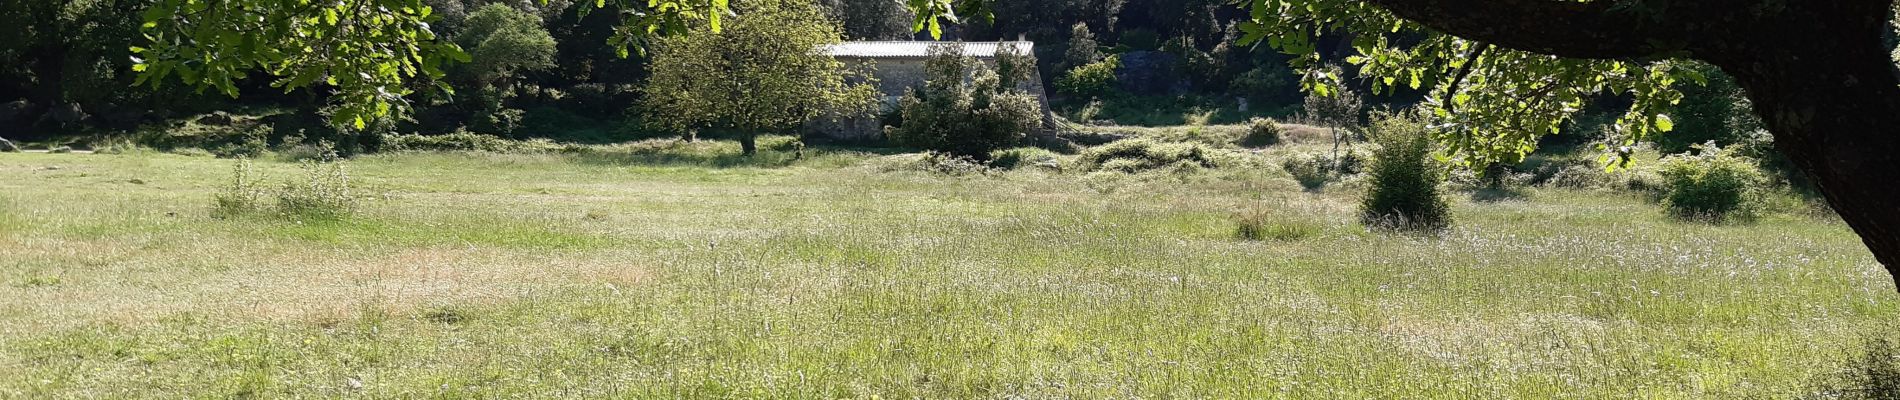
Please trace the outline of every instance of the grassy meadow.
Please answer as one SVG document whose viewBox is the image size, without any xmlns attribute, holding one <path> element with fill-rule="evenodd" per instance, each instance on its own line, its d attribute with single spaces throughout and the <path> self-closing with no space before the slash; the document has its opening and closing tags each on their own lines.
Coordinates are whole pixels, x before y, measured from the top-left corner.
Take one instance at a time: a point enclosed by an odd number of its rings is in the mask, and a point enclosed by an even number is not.
<svg viewBox="0 0 1900 400">
<path fill-rule="evenodd" d="M 1228 169 L 1196 173 L 1080 173 L 1035 168 L 956 176 L 887 167 L 904 156 L 815 147 L 802 160 L 771 148 L 757 159 L 737 158 L 734 143 L 707 143 L 641 150 L 611 147 L 589 154 L 411 153 L 363 156 L 347 163 L 360 210 L 344 220 L 311 220 L 263 215 L 211 218 L 212 197 L 231 180 L 233 161 L 150 152 L 118 154 L 0 154 L 0 398 L 1313 398 L 1831 398 L 1873 338 L 1893 338 L 1900 307 L 1893 283 L 1849 229 L 1831 218 L 1777 212 L 1748 223 L 1705 224 L 1674 221 L 1643 195 L 1617 191 L 1532 188 L 1505 197 L 1453 192 L 1454 228 L 1437 236 L 1369 232 L 1357 222 L 1357 190 L 1351 181 L 1308 192 L 1278 168 Z M 1235 238 L 1239 216 L 1265 221 L 1269 234 L 1259 241 Z M 295 163 L 259 160 L 254 167 L 278 181 L 300 174 Z M 1279 147 L 1319 149 L 1329 145 L 1313 141 Z"/>
</svg>

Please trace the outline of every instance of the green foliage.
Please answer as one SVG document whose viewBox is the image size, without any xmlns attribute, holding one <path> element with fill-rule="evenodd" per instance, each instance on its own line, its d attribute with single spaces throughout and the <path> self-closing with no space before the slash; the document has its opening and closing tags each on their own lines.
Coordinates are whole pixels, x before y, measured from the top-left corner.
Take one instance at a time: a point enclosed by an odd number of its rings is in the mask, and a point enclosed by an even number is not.
<svg viewBox="0 0 1900 400">
<path fill-rule="evenodd" d="M 1323 154 L 1313 153 L 1315 154 L 1294 155 L 1282 160 L 1282 168 L 1287 172 L 1305 189 L 1309 191 L 1319 190 L 1337 178 L 1332 167 L 1333 162 Z"/>
<path fill-rule="evenodd" d="M 1374 3 L 1343 0 L 1248 0 L 1242 3 L 1251 11 L 1239 42 L 1243 45 L 1264 44 L 1294 56 L 1292 66 L 1303 70 L 1302 87 L 1321 96 L 1336 91 L 1348 77 L 1343 72 L 1327 69 L 1320 55 L 1321 34 L 1348 34 L 1353 53 L 1345 61 L 1357 67 L 1357 76 L 1371 82 L 1375 94 L 1412 90 L 1429 90 L 1423 106 L 1429 111 L 1435 140 L 1461 156 L 1457 160 L 1479 166 L 1519 160 L 1536 148 L 1539 138 L 1557 131 L 1590 101 L 1604 94 L 1626 95 L 1633 100 L 1617 122 L 1620 145 L 1606 147 L 1627 161 L 1629 146 L 1656 133 L 1670 131 L 1674 124 L 1664 112 L 1682 96 L 1675 89 L 1677 82 L 1702 79 L 1697 73 L 1666 59 L 1583 59 L 1556 57 L 1504 48 L 1456 37 L 1401 17 Z"/>
<path fill-rule="evenodd" d="M 225 218 L 254 213 L 262 209 L 263 205 L 262 201 L 264 194 L 259 185 L 259 179 L 249 159 L 239 158 L 233 165 L 232 177 L 230 183 L 214 194 L 211 215 L 215 218 Z"/>
<path fill-rule="evenodd" d="M 869 115 L 878 93 L 871 84 L 849 82 L 856 72 L 847 70 L 842 63 L 820 52 L 824 46 L 840 42 L 839 28 L 812 5 L 794 2 L 754 8 L 739 16 L 720 34 L 700 34 L 663 40 L 656 47 L 640 109 L 651 123 L 682 133 L 705 129 L 725 131 L 738 136 L 747 155 L 756 153 L 755 137 L 760 134 L 791 129 L 822 115 Z"/>
<path fill-rule="evenodd" d="M 517 72 L 546 68 L 555 66 L 556 41 L 542 25 L 540 18 L 501 3 L 492 3 L 478 9 L 469 15 L 462 31 L 455 36 L 454 41 L 467 51 L 470 61 L 457 69 L 468 72 L 466 78 L 485 83 L 515 76 Z"/>
<path fill-rule="evenodd" d="M 1068 94 L 1087 97 L 1109 95 L 1116 87 L 1117 79 L 1116 70 L 1121 67 L 1120 57 L 1117 55 L 1108 57 L 1102 60 L 1073 68 L 1055 82 L 1055 87 L 1058 92 Z"/>
<path fill-rule="evenodd" d="M 336 111 L 330 115 L 333 125 L 364 129 L 374 121 L 407 113 L 411 83 L 441 78 L 449 62 L 470 62 L 473 57 L 454 43 L 440 40 L 429 24 L 441 17 L 420 0 L 346 0 L 319 3 L 266 0 L 233 0 L 225 1 L 155 1 L 142 13 L 144 44 L 132 47 L 138 84 L 156 85 L 173 76 L 187 85 L 236 97 L 239 93 L 237 81 L 259 69 L 278 78 L 271 84 L 287 91 L 321 85 L 333 88 Z M 620 25 L 609 42 L 624 57 L 631 48 L 643 47 L 647 37 L 681 34 L 702 23 L 718 32 L 730 0 L 596 0 L 592 5 L 618 8 Z M 593 7 L 579 7 L 584 15 Z"/>
<path fill-rule="evenodd" d="M 846 37 L 852 40 L 900 40 L 912 37 L 915 31 L 911 29 L 911 23 L 915 16 L 910 9 L 900 2 L 888 0 L 822 0 L 830 17 L 841 22 Z"/>
<path fill-rule="evenodd" d="M 1255 118 L 1249 122 L 1246 134 L 1238 140 L 1237 144 L 1243 147 L 1256 148 L 1271 146 L 1278 144 L 1284 140 L 1284 133 L 1276 120 L 1269 118 Z"/>
<path fill-rule="evenodd" d="M 1402 116 L 1385 116 L 1374 122 L 1372 136 L 1379 146 L 1375 151 L 1369 172 L 1369 188 L 1361 204 L 1362 221 L 1370 226 L 1407 230 L 1441 230 L 1452 223 L 1449 206 L 1440 193 L 1441 174 L 1443 170 L 1432 156 L 1434 149 L 1431 138 L 1422 122 Z"/>
<path fill-rule="evenodd" d="M 987 161 L 992 151 L 1017 144 L 1041 125 L 1043 117 L 1040 100 L 1013 85 L 1005 85 L 1003 77 L 972 58 L 964 56 L 959 46 L 934 46 L 926 63 L 926 83 L 922 88 L 914 90 L 900 101 L 902 124 L 889 132 L 893 140 L 900 145 L 943 152 Z"/>
<path fill-rule="evenodd" d="M 1078 22 L 1072 26 L 1068 46 L 1063 59 L 1064 65 L 1071 66 L 1081 66 L 1093 63 L 1101 59 L 1102 55 L 1097 41 L 1085 22 Z"/>
<path fill-rule="evenodd" d="M 349 175 L 344 162 L 337 158 L 333 152 L 319 159 L 302 161 L 300 165 L 303 179 L 286 181 L 277 194 L 277 211 L 282 216 L 300 219 L 332 220 L 349 217 L 355 212 L 357 205 L 352 193 Z"/>
<path fill-rule="evenodd" d="M 1675 128 L 1667 134 L 1654 136 L 1656 149 L 1666 154 L 1683 153 L 1693 151 L 1697 145 L 1712 142 L 1723 147 L 1735 146 L 1748 141 L 1752 133 L 1760 128 L 1760 122 L 1748 107 L 1748 102 L 1742 90 L 1733 78 L 1711 66 L 1699 63 L 1687 63 L 1682 67 L 1691 69 L 1707 78 L 1703 83 L 1686 85 L 1681 89 L 1682 99 L 1674 108 L 1671 115 Z"/>
<path fill-rule="evenodd" d="M 1698 146 L 1699 155 L 1672 155 L 1662 161 L 1659 171 L 1665 188 L 1664 204 L 1676 217 L 1696 220 L 1721 221 L 1738 216 L 1747 216 L 1758 194 L 1756 189 L 1765 182 L 1765 178 L 1751 159 L 1733 154 L 1713 144 Z"/>
<path fill-rule="evenodd" d="M 302 220 L 307 219 L 329 220 L 345 218 L 353 214 L 356 208 L 356 200 L 353 196 L 349 176 L 345 164 L 326 143 L 319 145 L 322 152 L 317 159 L 300 162 L 302 178 L 287 180 L 274 192 L 265 189 L 262 183 L 266 178 L 256 170 L 249 158 L 238 158 L 234 164 L 231 181 L 213 196 L 212 217 L 221 219 L 250 215 L 271 215 Z M 274 196 L 275 204 L 268 204 L 265 199 Z"/>
<path fill-rule="evenodd" d="M 1131 173 L 1155 170 L 1196 170 L 1214 168 L 1237 163 L 1237 156 L 1230 151 L 1214 148 L 1204 144 L 1188 142 L 1166 142 L 1143 138 L 1118 141 L 1086 150 L 1078 156 L 1076 163 L 1079 170 L 1088 171 L 1114 171 Z"/>
</svg>

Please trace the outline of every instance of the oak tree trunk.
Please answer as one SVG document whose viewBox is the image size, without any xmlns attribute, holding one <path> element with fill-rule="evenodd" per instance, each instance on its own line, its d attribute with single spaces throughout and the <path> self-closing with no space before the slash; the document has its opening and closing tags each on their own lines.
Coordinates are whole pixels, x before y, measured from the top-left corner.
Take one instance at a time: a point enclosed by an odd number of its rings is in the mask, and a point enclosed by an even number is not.
<svg viewBox="0 0 1900 400">
<path fill-rule="evenodd" d="M 1740 37 L 1729 45 L 1716 44 L 1696 54 L 1732 75 L 1746 91 L 1756 111 L 1774 135 L 1776 149 L 1813 180 L 1832 207 L 1858 235 L 1890 274 L 1900 281 L 1900 78 L 1896 78 L 1894 62 L 1880 39 L 1888 14 L 1856 15 L 1829 15 L 1817 11 L 1806 16 L 1795 12 L 1776 29 Z"/>
</svg>

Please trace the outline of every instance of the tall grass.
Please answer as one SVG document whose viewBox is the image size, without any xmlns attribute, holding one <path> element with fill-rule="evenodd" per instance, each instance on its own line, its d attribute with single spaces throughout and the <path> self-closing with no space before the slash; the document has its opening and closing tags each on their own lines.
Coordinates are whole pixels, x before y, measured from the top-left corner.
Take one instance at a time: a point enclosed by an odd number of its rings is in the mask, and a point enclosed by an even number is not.
<svg viewBox="0 0 1900 400">
<path fill-rule="evenodd" d="M 350 185 L 390 193 L 342 221 L 205 217 L 205 201 L 232 181 L 229 161 L 171 155 L 8 155 L 0 163 L 15 178 L 0 181 L 0 334 L 0 398 L 348 397 L 893 398 L 1801 398 L 1836 393 L 1812 383 L 1860 364 L 1869 335 L 1891 339 L 1900 311 L 1892 283 L 1848 228 L 1828 220 L 1769 217 L 1751 225 L 1683 224 L 1637 195 L 1538 187 L 1528 201 L 1449 204 L 1460 224 L 1434 236 L 1376 235 L 1357 227 L 1358 190 L 1306 193 L 1283 176 L 1246 168 L 1210 169 L 1202 179 L 1097 181 L 1031 170 L 964 175 L 889 173 L 851 165 L 869 156 L 787 164 L 721 164 L 698 154 L 603 160 L 581 154 L 422 153 L 368 156 L 349 161 Z M 1237 240 L 1236 210 L 1259 210 L 1264 240 Z M 258 175 L 297 176 L 299 164 L 253 162 Z"/>
</svg>

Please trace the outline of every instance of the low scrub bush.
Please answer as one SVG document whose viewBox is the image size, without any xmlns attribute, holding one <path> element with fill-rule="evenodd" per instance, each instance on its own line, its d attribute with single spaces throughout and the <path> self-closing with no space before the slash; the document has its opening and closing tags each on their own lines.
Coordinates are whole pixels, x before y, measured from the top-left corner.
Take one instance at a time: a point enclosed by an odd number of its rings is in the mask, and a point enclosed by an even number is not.
<svg viewBox="0 0 1900 400">
<path fill-rule="evenodd" d="M 1021 76 L 1024 66 L 1009 66 L 1002 75 L 971 58 L 961 55 L 958 46 L 934 47 L 926 69 L 928 76 L 924 87 L 909 94 L 900 101 L 901 125 L 887 131 L 891 138 L 900 145 L 946 153 L 986 161 L 991 152 L 1019 143 L 1042 124 L 1043 114 L 1040 102 L 1033 96 L 1018 88 Z M 966 82 L 965 75 L 975 77 Z M 999 68 L 1006 66 L 999 62 Z"/>
<path fill-rule="evenodd" d="M 1672 214 L 1680 218 L 1719 221 L 1748 214 L 1757 187 L 1765 183 L 1766 179 L 1752 160 L 1731 154 L 1712 144 L 1699 146 L 1700 153 L 1696 155 L 1677 155 L 1664 158 L 1658 172 L 1662 180 L 1664 204 Z"/>
<path fill-rule="evenodd" d="M 1057 170 L 1061 170 L 1061 156 L 1047 149 L 1028 147 L 1024 147 L 995 151 L 990 156 L 990 165 L 995 168 L 1012 170 L 1029 167 L 1037 167 Z"/>
<path fill-rule="evenodd" d="M 351 192 L 349 176 L 343 162 L 332 155 L 319 160 L 309 160 L 301 162 L 303 179 L 286 182 L 278 194 L 277 210 L 282 215 L 291 217 L 315 219 L 340 219 L 352 215 L 356 207 L 356 201 Z"/>
<path fill-rule="evenodd" d="M 247 215 L 272 215 L 302 219 L 340 219 L 353 215 L 357 202 L 351 191 L 351 185 L 345 164 L 333 150 L 326 150 L 320 159 L 303 161 L 301 179 L 286 180 L 274 193 L 263 188 L 264 177 L 256 171 L 249 158 L 239 158 L 235 163 L 231 182 L 214 195 L 212 217 L 221 219 Z M 275 200 L 275 204 L 267 204 L 267 199 Z"/>
<path fill-rule="evenodd" d="M 1318 190 L 1337 178 L 1331 168 L 1331 163 L 1324 154 L 1307 154 L 1303 155 L 1293 155 L 1282 161 L 1282 168 L 1287 172 L 1306 190 Z"/>
<path fill-rule="evenodd" d="M 258 183 L 258 177 L 249 159 L 239 158 L 234 164 L 231 182 L 214 195 L 213 209 L 211 215 L 215 218 L 225 218 L 255 213 L 263 209 L 262 201 L 264 194 Z"/>
<path fill-rule="evenodd" d="M 585 146 L 559 144 L 547 139 L 513 140 L 491 135 L 461 131 L 439 135 L 417 135 L 413 134 L 393 135 L 386 135 L 381 148 L 386 151 L 468 151 L 491 152 L 521 152 L 525 153 L 544 152 L 571 152 L 580 151 Z"/>
<path fill-rule="evenodd" d="M 1283 141 L 1284 135 L 1277 121 L 1270 118 L 1256 118 L 1250 121 L 1245 135 L 1240 138 L 1236 144 L 1243 147 L 1254 148 L 1266 147 L 1278 144 Z"/>
<path fill-rule="evenodd" d="M 1373 123 L 1372 138 L 1379 145 L 1369 169 L 1369 188 L 1361 204 L 1361 219 L 1369 226 L 1408 230 L 1439 230 L 1451 225 L 1452 217 L 1447 203 L 1442 197 L 1439 188 L 1442 169 L 1431 155 L 1434 147 L 1423 123 L 1403 116 L 1386 116 Z"/>
<path fill-rule="evenodd" d="M 1119 55 L 1076 67 L 1069 71 L 1055 81 L 1055 89 L 1060 93 L 1078 96 L 1085 98 L 1108 95 L 1115 89 L 1117 82 L 1116 70 L 1121 69 L 1121 63 Z"/>
<path fill-rule="evenodd" d="M 1128 139 L 1089 149 L 1081 153 L 1076 162 L 1078 169 L 1089 171 L 1103 171 L 1138 172 L 1162 169 L 1199 169 L 1216 168 L 1236 162 L 1238 155 L 1229 150 L 1218 149 L 1198 143 L 1167 143 L 1146 139 Z"/>
</svg>

